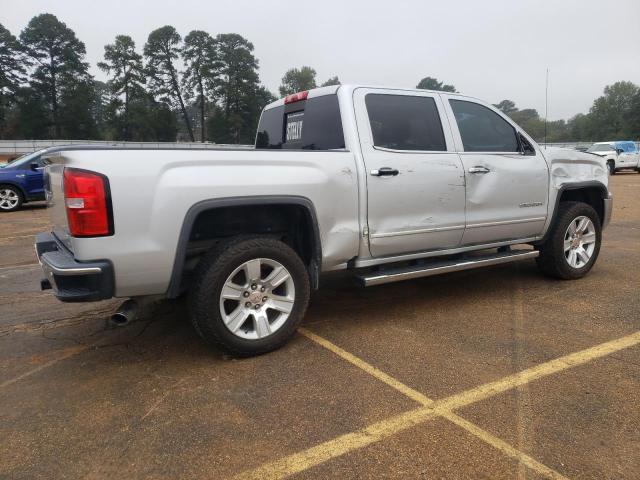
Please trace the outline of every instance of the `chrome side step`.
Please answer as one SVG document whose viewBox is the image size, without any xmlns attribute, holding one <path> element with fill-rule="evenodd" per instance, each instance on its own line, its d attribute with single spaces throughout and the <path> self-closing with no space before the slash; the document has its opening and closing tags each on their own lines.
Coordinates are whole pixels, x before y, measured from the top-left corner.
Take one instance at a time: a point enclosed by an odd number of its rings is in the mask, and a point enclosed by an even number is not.
<svg viewBox="0 0 640 480">
<path fill-rule="evenodd" d="M 432 264 L 394 269 L 357 276 L 362 285 L 366 287 L 399 281 L 431 276 L 447 273 L 471 269 L 487 266 L 497 265 L 539 257 L 539 251 L 535 250 L 527 250 L 525 251 L 514 251 L 495 253 L 488 255 L 469 257 L 462 259 L 458 258 L 453 260 L 434 262 Z"/>
</svg>

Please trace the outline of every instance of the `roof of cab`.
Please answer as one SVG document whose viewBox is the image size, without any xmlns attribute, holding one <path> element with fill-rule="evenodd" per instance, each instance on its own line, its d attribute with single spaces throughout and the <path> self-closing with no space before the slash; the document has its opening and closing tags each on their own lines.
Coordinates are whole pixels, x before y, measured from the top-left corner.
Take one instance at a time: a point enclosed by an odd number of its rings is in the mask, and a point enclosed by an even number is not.
<svg viewBox="0 0 640 480">
<path fill-rule="evenodd" d="M 458 97 L 476 100 L 485 103 L 483 100 L 477 98 L 456 93 L 431 90 L 387 86 L 373 85 L 347 84 L 343 84 L 341 85 L 336 85 L 316 88 L 308 90 L 308 94 L 307 98 L 312 98 L 325 95 L 334 94 L 340 89 L 347 89 L 352 91 L 358 88 L 368 88 L 375 89 L 414 92 L 425 92 L 439 94 L 444 93 Z M 285 98 L 283 97 L 265 106 L 265 110 L 284 105 Z"/>
</svg>

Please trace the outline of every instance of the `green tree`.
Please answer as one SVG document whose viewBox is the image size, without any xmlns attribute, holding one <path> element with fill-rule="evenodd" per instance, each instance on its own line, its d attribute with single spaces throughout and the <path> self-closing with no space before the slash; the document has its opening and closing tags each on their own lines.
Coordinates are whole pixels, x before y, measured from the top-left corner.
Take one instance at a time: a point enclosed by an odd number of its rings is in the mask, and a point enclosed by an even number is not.
<svg viewBox="0 0 640 480">
<path fill-rule="evenodd" d="M 342 84 L 341 83 L 338 77 L 338 76 L 336 76 L 329 78 L 329 79 L 321 84 L 322 87 L 329 86 L 338 85 Z"/>
<path fill-rule="evenodd" d="M 638 86 L 629 81 L 621 81 L 605 87 L 604 91 L 604 95 L 595 100 L 589 112 L 590 122 L 590 129 L 589 133 L 595 138 L 610 139 L 621 139 L 634 135 L 629 120 L 635 99 L 639 92 Z"/>
<path fill-rule="evenodd" d="M 147 61 L 147 67 L 150 79 L 150 88 L 161 100 L 171 105 L 177 105 L 181 112 L 191 141 L 195 141 L 191 121 L 186 109 L 180 84 L 178 72 L 174 63 L 179 57 L 181 49 L 181 38 L 174 27 L 166 25 L 151 32 L 144 47 L 144 55 Z"/>
<path fill-rule="evenodd" d="M 40 139 L 49 138 L 50 122 L 48 118 L 49 113 L 46 108 L 45 99 L 41 98 L 39 92 L 28 86 L 26 87 L 20 87 L 15 94 L 15 103 L 6 120 L 5 129 L 3 136 L 6 139 Z"/>
<path fill-rule="evenodd" d="M 25 81 L 26 70 L 23 65 L 22 52 L 19 44 L 16 38 L 0 23 L 0 138 L 3 138 L 7 120 L 11 110 L 16 104 L 16 96 L 20 87 Z"/>
<path fill-rule="evenodd" d="M 508 115 L 516 111 L 517 111 L 516 105 L 513 101 L 505 99 L 498 103 L 499 104 L 494 104 L 494 106 L 507 115 Z"/>
<path fill-rule="evenodd" d="M 66 88 L 61 91 L 60 100 L 61 105 L 60 109 L 59 122 L 61 130 L 64 134 L 65 138 L 74 139 L 93 139 L 98 138 L 98 132 L 94 115 L 96 108 L 96 95 L 94 81 L 87 81 L 83 82 L 79 82 L 72 88 Z"/>
<path fill-rule="evenodd" d="M 456 93 L 457 91 L 453 85 L 445 84 L 432 77 L 426 77 L 421 80 L 416 87 L 417 89 L 421 89 L 441 91 Z"/>
<path fill-rule="evenodd" d="M 567 121 L 567 141 L 589 141 L 593 140 L 590 136 L 590 117 L 587 115 L 581 113 L 576 115 Z"/>
<path fill-rule="evenodd" d="M 212 37 L 206 32 L 198 30 L 193 30 L 185 37 L 182 52 L 182 56 L 185 66 L 182 79 L 185 95 L 188 100 L 197 98 L 200 118 L 200 138 L 202 142 L 206 141 L 205 117 L 207 109 L 207 98 L 213 97 L 217 80 L 219 76 L 220 63 L 217 59 L 216 43 Z"/>
<path fill-rule="evenodd" d="M 640 90 L 633 98 L 629 107 L 625 115 L 625 120 L 628 126 L 629 136 L 632 140 L 640 141 Z"/>
<path fill-rule="evenodd" d="M 131 37 L 124 35 L 117 35 L 113 44 L 105 45 L 104 61 L 98 63 L 98 67 L 112 77 L 108 84 L 112 98 L 111 113 L 112 117 L 122 117 L 121 122 L 122 134 L 117 137 L 126 141 L 131 140 L 131 123 L 130 106 L 133 99 L 146 95 L 145 88 L 145 73 L 141 55 L 136 52 L 135 43 Z"/>
<path fill-rule="evenodd" d="M 52 14 L 41 14 L 33 18 L 20 35 L 20 40 L 24 48 L 28 62 L 33 68 L 30 83 L 33 89 L 44 101 L 50 113 L 50 122 L 53 128 L 53 138 L 60 138 L 62 131 L 62 123 L 61 114 L 64 108 L 63 101 L 74 100 L 72 109 L 74 113 L 89 111 L 91 107 L 90 103 L 80 104 L 80 99 L 74 99 L 74 91 L 78 90 L 83 101 L 88 102 L 90 97 L 84 94 L 91 88 L 92 79 L 88 72 L 88 64 L 83 61 L 86 52 L 84 43 L 78 40 L 74 32 Z M 84 131 L 90 131 L 88 127 Z"/>
<path fill-rule="evenodd" d="M 281 86 L 279 88 L 280 95 L 284 96 L 295 93 L 316 88 L 316 71 L 312 68 L 307 66 L 303 66 L 299 69 L 293 68 L 287 71 L 283 77 Z"/>
<path fill-rule="evenodd" d="M 219 34 L 215 39 L 218 52 L 219 68 L 219 76 L 216 82 L 215 95 L 218 100 L 218 107 L 215 111 L 210 122 L 209 138 L 216 142 L 223 143 L 252 143 L 255 135 L 256 112 L 259 99 L 263 96 L 260 92 L 258 69 L 258 62 L 253 53 L 254 48 L 253 44 L 239 34 Z"/>
</svg>

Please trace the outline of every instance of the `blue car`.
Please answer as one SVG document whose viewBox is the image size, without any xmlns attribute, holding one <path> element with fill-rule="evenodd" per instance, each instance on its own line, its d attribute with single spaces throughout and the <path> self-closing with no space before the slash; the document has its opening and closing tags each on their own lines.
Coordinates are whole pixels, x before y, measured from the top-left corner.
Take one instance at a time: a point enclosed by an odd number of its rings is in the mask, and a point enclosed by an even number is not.
<svg viewBox="0 0 640 480">
<path fill-rule="evenodd" d="M 24 155 L 13 161 L 5 165 L 0 165 L 0 212 L 6 212 L 18 210 L 23 203 L 45 199 L 43 172 L 45 164 L 45 160 L 41 158 L 45 150 L 41 150 L 28 154 Z"/>
</svg>

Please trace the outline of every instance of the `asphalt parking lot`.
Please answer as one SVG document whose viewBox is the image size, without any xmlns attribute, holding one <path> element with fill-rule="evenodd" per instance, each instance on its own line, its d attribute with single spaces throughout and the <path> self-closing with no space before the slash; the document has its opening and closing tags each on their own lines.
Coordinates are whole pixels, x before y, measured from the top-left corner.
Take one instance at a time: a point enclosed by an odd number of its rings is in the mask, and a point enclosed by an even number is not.
<svg viewBox="0 0 640 480">
<path fill-rule="evenodd" d="M 154 304 L 134 324 L 114 329 L 105 322 L 119 301 L 75 305 L 58 303 L 49 292 L 39 292 L 40 273 L 33 254 L 33 234 L 47 229 L 46 210 L 38 205 L 0 216 L 0 478 L 281 478 L 493 478 L 640 478 L 640 175 L 632 173 L 611 177 L 615 203 L 612 225 L 606 230 L 599 260 L 589 276 L 574 282 L 553 281 L 540 275 L 533 261 L 363 289 L 336 278 L 314 296 L 302 330 L 284 349 L 256 358 L 237 360 L 205 347 L 189 326 L 182 302 Z"/>
</svg>

